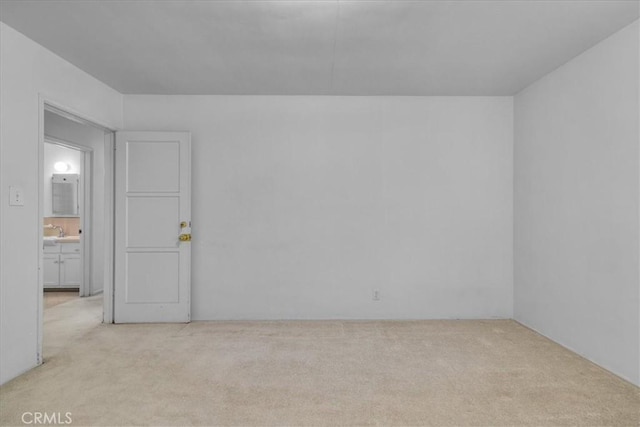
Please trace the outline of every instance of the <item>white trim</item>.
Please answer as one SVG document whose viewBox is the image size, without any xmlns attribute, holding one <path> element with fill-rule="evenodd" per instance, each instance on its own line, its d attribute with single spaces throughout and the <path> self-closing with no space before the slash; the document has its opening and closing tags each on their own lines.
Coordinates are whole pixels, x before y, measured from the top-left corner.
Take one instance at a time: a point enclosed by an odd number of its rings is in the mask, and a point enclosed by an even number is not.
<svg viewBox="0 0 640 427">
<path fill-rule="evenodd" d="M 37 331 L 36 335 L 37 339 L 37 365 L 42 364 L 43 360 L 42 354 L 43 336 L 43 311 L 44 297 L 43 274 L 43 258 L 44 254 L 42 241 L 43 235 L 42 219 L 44 216 L 44 169 L 44 113 L 46 100 L 40 93 L 38 103 L 38 115 L 39 119 L 38 138 L 38 166 L 37 170 L 38 194 L 38 203 L 37 230 L 40 230 L 36 234 L 37 238 L 38 272 L 37 299 L 37 323 L 36 325 Z"/>
<path fill-rule="evenodd" d="M 44 137 L 44 142 L 76 150 L 85 152 L 88 151 L 93 151 L 93 149 L 89 147 L 79 144 L 73 142 L 58 138 L 45 134 Z"/>
<path fill-rule="evenodd" d="M 80 297 L 90 296 L 92 261 L 92 251 L 91 242 L 92 232 L 91 228 L 92 224 L 92 205 L 91 194 L 92 190 L 91 181 L 92 183 L 91 175 L 92 171 L 91 167 L 92 151 L 83 151 L 80 171 L 81 173 L 79 181 L 79 207 L 81 236 L 80 241 L 82 272 L 82 277 L 79 292 Z"/>
<path fill-rule="evenodd" d="M 115 132 L 105 133 L 105 183 L 104 206 L 104 233 L 103 240 L 105 244 L 104 249 L 104 274 L 103 297 L 103 323 L 114 323 L 114 278 L 115 218 L 114 187 L 115 189 Z"/>
<path fill-rule="evenodd" d="M 43 103 L 43 109 L 52 112 L 75 122 L 92 126 L 107 132 L 114 132 L 117 130 L 115 127 L 85 115 L 75 110 L 53 100 L 41 94 L 40 97 Z"/>
</svg>

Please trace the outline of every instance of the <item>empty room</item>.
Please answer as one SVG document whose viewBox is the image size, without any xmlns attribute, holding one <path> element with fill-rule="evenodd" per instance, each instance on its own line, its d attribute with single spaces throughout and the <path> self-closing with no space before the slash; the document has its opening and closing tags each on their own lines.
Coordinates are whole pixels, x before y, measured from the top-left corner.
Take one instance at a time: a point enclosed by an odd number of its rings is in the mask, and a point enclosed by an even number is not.
<svg viewBox="0 0 640 427">
<path fill-rule="evenodd" d="M 267 1 L 127 0 L 0 0 L 0 425 L 159 426 L 639 426 L 640 415 L 640 2 L 633 0 L 367 0 Z"/>
</svg>

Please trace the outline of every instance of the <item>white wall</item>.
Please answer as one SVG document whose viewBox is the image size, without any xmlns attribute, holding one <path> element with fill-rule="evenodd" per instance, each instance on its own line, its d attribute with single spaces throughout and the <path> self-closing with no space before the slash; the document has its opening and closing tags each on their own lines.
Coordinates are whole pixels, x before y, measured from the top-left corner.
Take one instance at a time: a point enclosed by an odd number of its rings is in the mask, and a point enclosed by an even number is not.
<svg viewBox="0 0 640 427">
<path fill-rule="evenodd" d="M 189 130 L 193 139 L 193 319 L 375 318 L 508 318 L 512 316 L 512 97 L 330 97 L 124 96 L 125 128 L 132 130 Z M 372 289 L 380 290 L 381 301 L 372 302 Z"/>
<path fill-rule="evenodd" d="M 636 21 L 521 92 L 515 99 L 515 319 L 636 384 L 640 383 L 639 185 L 639 67 L 639 27 Z"/>
<path fill-rule="evenodd" d="M 91 196 L 92 202 L 90 216 L 91 214 L 91 280 L 89 294 L 93 295 L 103 290 L 104 286 L 104 265 L 105 229 L 104 201 L 105 197 L 105 138 L 104 131 L 88 125 L 80 124 L 50 112 L 46 110 L 44 126 L 46 135 L 65 141 L 74 143 L 91 149 L 92 157 L 91 182 L 92 180 Z M 47 207 L 46 202 L 46 190 L 45 193 L 45 208 Z"/>
<path fill-rule="evenodd" d="M 40 93 L 53 100 L 108 126 L 122 127 L 122 96 L 105 85 L 4 24 L 0 22 L 0 216 L 0 384 L 35 366 L 37 362 L 38 256 L 40 246 L 41 220 L 38 210 L 38 167 L 39 97 Z M 9 186 L 21 186 L 24 191 L 25 206 L 8 206 Z"/>
<path fill-rule="evenodd" d="M 44 186 L 43 204 L 44 210 L 44 217 L 49 217 L 54 216 L 52 212 L 52 189 L 52 175 L 58 173 L 53 166 L 58 162 L 66 162 L 70 167 L 69 171 L 63 173 L 80 174 L 82 154 L 80 151 L 52 144 L 45 143 L 44 148 L 44 162 L 43 166 L 44 176 L 43 182 Z"/>
</svg>

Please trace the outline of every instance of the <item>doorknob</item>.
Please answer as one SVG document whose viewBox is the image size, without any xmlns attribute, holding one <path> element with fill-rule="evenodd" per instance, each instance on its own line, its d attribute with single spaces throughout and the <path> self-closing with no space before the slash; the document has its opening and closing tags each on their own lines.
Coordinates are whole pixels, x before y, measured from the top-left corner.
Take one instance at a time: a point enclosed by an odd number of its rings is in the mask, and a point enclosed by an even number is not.
<svg viewBox="0 0 640 427">
<path fill-rule="evenodd" d="M 179 235 L 179 240 L 182 241 L 191 241 L 191 234 L 183 234 Z"/>
</svg>

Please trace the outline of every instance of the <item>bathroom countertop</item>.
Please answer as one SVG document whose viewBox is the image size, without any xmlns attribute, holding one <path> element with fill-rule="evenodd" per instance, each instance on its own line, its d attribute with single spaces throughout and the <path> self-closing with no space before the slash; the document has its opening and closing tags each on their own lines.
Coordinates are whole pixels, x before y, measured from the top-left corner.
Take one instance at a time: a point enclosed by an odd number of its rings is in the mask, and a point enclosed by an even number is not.
<svg viewBox="0 0 640 427">
<path fill-rule="evenodd" d="M 79 243 L 80 241 L 80 236 L 66 236 L 64 237 L 47 237 L 44 239 L 48 240 L 52 240 L 57 243 Z"/>
<path fill-rule="evenodd" d="M 61 243 L 79 243 L 80 241 L 80 236 L 64 236 L 66 237 L 57 238 L 56 240 Z"/>
</svg>

